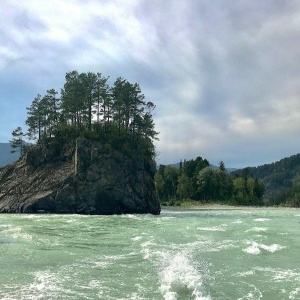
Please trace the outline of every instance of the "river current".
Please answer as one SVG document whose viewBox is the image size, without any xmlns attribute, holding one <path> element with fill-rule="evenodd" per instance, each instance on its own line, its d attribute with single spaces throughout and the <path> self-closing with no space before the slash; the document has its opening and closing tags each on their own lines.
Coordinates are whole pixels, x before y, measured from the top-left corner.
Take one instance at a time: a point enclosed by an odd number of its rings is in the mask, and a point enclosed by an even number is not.
<svg viewBox="0 0 300 300">
<path fill-rule="evenodd" d="M 290 209 L 195 210 L 189 209 L 164 209 L 160 216 L 144 215 L 98 216 L 68 215 L 32 215 L 0 214 L 0 299 L 166 299 L 271 299 L 300 299 L 300 210 Z"/>
</svg>

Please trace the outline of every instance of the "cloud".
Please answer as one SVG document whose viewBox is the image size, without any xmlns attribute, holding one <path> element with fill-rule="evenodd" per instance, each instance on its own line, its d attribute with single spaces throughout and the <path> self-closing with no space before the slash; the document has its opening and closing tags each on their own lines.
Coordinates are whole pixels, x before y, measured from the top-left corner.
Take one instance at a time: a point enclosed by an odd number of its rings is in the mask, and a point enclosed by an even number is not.
<svg viewBox="0 0 300 300">
<path fill-rule="evenodd" d="M 157 145 L 160 163 L 170 163 L 199 156 L 207 158 L 214 163 L 224 160 L 227 165 L 236 166 L 254 165 L 296 153 L 300 145 L 296 142 L 299 120 L 300 65 L 298 61 L 300 48 L 300 4 L 297 0 L 285 1 L 252 1 L 234 0 L 229 2 L 213 1 L 135 0 L 131 1 L 57 0 L 42 4 L 36 0 L 19 1 L 15 0 L 3 0 L 0 15 L 0 52 L 1 58 L 0 65 L 1 111 L 11 118 L 5 117 L 0 124 L 0 138 L 4 141 L 15 126 L 16 122 L 26 118 L 24 107 L 29 106 L 35 95 L 53 87 L 59 90 L 63 85 L 65 73 L 72 70 L 102 72 L 104 76 L 111 76 L 111 83 L 120 75 L 130 81 L 139 83 L 146 98 L 156 103 L 155 120 L 161 138 Z M 18 111 L 11 114 L 8 107 L 11 100 L 17 105 Z"/>
</svg>

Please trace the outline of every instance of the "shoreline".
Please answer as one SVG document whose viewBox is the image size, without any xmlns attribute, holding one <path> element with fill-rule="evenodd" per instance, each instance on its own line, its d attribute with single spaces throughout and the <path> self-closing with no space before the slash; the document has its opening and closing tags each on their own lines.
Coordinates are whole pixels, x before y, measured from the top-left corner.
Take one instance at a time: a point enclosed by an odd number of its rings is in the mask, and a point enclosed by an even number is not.
<svg viewBox="0 0 300 300">
<path fill-rule="evenodd" d="M 178 206 L 161 206 L 161 209 L 164 210 L 172 209 L 173 210 L 271 210 L 286 209 L 290 209 L 299 210 L 300 208 L 294 207 L 274 206 L 239 206 L 223 204 L 205 204 L 201 205 L 197 204 L 196 205 Z"/>
</svg>

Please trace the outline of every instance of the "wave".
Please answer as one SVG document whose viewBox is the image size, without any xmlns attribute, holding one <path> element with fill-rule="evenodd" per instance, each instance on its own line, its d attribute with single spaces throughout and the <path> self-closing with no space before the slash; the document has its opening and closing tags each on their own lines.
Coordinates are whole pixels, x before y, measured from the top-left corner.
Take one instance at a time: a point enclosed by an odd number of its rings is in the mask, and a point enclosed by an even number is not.
<svg viewBox="0 0 300 300">
<path fill-rule="evenodd" d="M 125 214 L 120 216 L 122 217 L 120 218 L 133 219 L 137 220 L 141 220 L 143 219 L 139 216 L 134 214 Z"/>
<path fill-rule="evenodd" d="M 244 222 L 239 219 L 230 223 L 235 224 L 241 224 Z"/>
<path fill-rule="evenodd" d="M 249 270 L 251 271 L 240 272 L 235 275 L 235 276 L 240 277 L 244 277 L 251 276 L 255 275 L 255 271 L 253 270 Z"/>
<path fill-rule="evenodd" d="M 296 288 L 295 290 L 291 291 L 289 295 L 289 299 L 299 299 L 300 295 L 300 288 Z"/>
<path fill-rule="evenodd" d="M 266 218 L 258 218 L 254 219 L 254 221 L 259 222 L 271 221 L 270 220 L 272 219 Z"/>
<path fill-rule="evenodd" d="M 251 290 L 245 295 L 243 297 L 236 299 L 239 300 L 248 300 L 253 299 L 257 300 L 262 299 L 263 295 L 261 291 L 255 286 L 251 284 L 246 283 L 244 284 L 248 285 Z"/>
<path fill-rule="evenodd" d="M 253 244 L 245 249 L 242 250 L 245 252 L 253 255 L 257 255 L 260 254 L 261 251 L 260 250 L 257 243 L 253 242 Z"/>
<path fill-rule="evenodd" d="M 131 240 L 136 241 L 138 241 L 142 239 L 142 237 L 140 236 L 136 236 L 132 238 L 131 239 Z"/>
<path fill-rule="evenodd" d="M 165 300 L 174 300 L 178 298 L 204 300 L 209 300 L 212 298 L 208 295 L 206 295 L 203 284 L 204 279 L 204 275 L 199 272 L 195 266 L 194 261 L 190 258 L 188 254 L 184 252 L 180 252 L 173 255 L 163 253 L 162 269 L 159 274 L 161 283 L 160 287 L 160 291 L 163 296 Z"/>
<path fill-rule="evenodd" d="M 263 272 L 271 275 L 272 277 L 272 281 L 275 282 L 279 283 L 280 282 L 297 282 L 297 284 L 300 280 L 300 273 L 299 269 L 282 269 L 269 267 L 265 268 L 260 267 L 256 267 L 255 270 L 259 272 Z M 300 289 L 299 292 L 300 294 Z"/>
<path fill-rule="evenodd" d="M 0 228 L 2 227 L 5 228 L 10 227 L 13 225 L 7 224 L 0 224 Z"/>
<path fill-rule="evenodd" d="M 53 273 L 48 270 L 44 271 L 40 271 L 32 273 L 33 277 L 32 282 L 24 285 L 20 286 L 16 284 L 12 284 L 11 287 L 10 292 L 7 292 L 4 296 L 0 291 L 1 299 L 5 300 L 22 299 L 57 299 L 63 290 L 60 286 L 60 281 L 58 277 Z"/>
<path fill-rule="evenodd" d="M 268 245 L 260 244 L 260 248 L 261 248 L 269 252 L 273 253 L 285 248 L 286 248 L 286 247 L 278 245 L 279 244 L 273 244 L 269 246 Z"/>
<path fill-rule="evenodd" d="M 225 228 L 224 228 L 221 226 L 215 226 L 211 227 L 197 227 L 197 230 L 206 231 L 219 231 L 223 232 L 226 231 Z"/>
<path fill-rule="evenodd" d="M 258 232 L 265 232 L 269 229 L 268 228 L 262 227 L 256 227 L 252 228 L 248 230 L 244 231 L 247 232 L 253 232 L 251 231 Z"/>
<path fill-rule="evenodd" d="M 141 244 L 142 249 L 143 259 L 145 259 L 145 260 L 150 258 L 151 254 L 156 254 L 151 252 L 150 247 L 156 245 L 153 241 L 154 240 L 150 240 L 148 241 L 147 241 Z"/>
<path fill-rule="evenodd" d="M 22 228 L 18 227 L 13 227 L 9 226 L 8 229 L 2 231 L 1 233 L 5 236 L 9 236 L 9 237 L 14 239 L 15 240 L 31 241 L 33 237 L 29 234 L 22 231 Z"/>
<path fill-rule="evenodd" d="M 242 250 L 245 252 L 253 255 L 257 255 L 261 253 L 261 250 L 264 250 L 268 252 L 273 253 L 283 249 L 287 247 L 276 244 L 269 245 L 261 244 L 258 243 L 253 241 L 247 241 L 246 244 L 251 245 L 245 249 Z"/>
</svg>

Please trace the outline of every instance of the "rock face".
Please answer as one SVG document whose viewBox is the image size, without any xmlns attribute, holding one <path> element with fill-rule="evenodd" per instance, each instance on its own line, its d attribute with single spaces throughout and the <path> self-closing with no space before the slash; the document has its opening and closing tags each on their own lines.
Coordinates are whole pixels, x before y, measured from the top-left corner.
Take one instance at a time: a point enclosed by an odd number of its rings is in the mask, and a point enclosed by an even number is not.
<svg viewBox="0 0 300 300">
<path fill-rule="evenodd" d="M 43 145 L 34 145 L 23 159 L 0 169 L 0 212 L 19 213 L 37 213 L 41 212 L 60 213 L 106 214 L 139 213 L 160 214 L 160 204 L 155 194 L 154 179 L 155 167 L 152 161 L 141 161 L 135 160 L 113 150 L 105 151 L 102 144 L 82 138 L 78 138 L 75 145 L 66 145 L 56 153 L 55 148 Z"/>
</svg>

